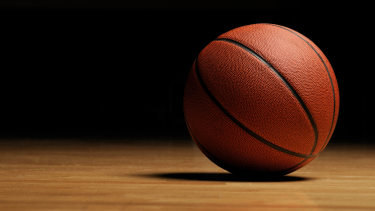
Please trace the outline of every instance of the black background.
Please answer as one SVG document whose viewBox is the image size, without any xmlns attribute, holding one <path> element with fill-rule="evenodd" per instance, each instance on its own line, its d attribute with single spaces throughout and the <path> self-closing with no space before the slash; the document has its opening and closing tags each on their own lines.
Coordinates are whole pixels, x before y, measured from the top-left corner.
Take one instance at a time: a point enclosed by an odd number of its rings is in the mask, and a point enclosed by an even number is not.
<svg viewBox="0 0 375 211">
<path fill-rule="evenodd" d="M 5 139 L 32 138 L 94 138 L 119 139 L 131 137 L 166 138 L 185 138 L 189 137 L 183 117 L 182 100 L 184 85 L 189 70 L 196 56 L 208 43 L 224 32 L 240 26 L 256 23 L 273 23 L 291 28 L 303 34 L 319 46 L 330 61 L 335 71 L 339 86 L 341 102 L 338 122 L 332 142 L 372 142 L 373 114 L 371 103 L 373 93 L 371 73 L 373 72 L 371 45 L 371 27 L 367 27 L 365 14 L 356 13 L 356 8 L 351 5 L 329 5 L 323 2 L 269 0 L 265 1 L 182 1 L 178 4 L 173 1 L 75 1 L 25 1 L 19 0 L 0 4 L 1 23 L 0 98 L 0 138 Z"/>
</svg>

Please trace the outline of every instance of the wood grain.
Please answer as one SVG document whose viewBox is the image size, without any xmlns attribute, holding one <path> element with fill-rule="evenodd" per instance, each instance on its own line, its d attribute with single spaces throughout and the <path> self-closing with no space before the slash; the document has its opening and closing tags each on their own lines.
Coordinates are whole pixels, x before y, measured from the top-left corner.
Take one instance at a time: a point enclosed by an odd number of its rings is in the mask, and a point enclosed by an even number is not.
<svg viewBox="0 0 375 211">
<path fill-rule="evenodd" d="M 315 210 L 375 210 L 375 147 L 371 145 L 330 144 L 317 159 L 300 170 L 280 178 L 269 180 L 235 176 L 221 169 L 207 159 L 194 144 L 191 140 L 181 141 L 168 141 L 144 140 L 122 141 L 38 140 L 1 140 L 0 145 L 0 210 L 123 210 Z"/>
</svg>

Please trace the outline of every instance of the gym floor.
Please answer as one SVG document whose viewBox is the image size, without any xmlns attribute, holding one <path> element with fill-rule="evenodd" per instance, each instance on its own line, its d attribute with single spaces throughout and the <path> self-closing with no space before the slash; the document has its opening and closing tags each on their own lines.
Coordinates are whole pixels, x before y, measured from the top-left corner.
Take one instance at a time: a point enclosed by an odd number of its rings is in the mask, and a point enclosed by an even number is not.
<svg viewBox="0 0 375 211">
<path fill-rule="evenodd" d="M 319 157 L 305 167 L 285 176 L 272 179 L 260 179 L 233 175 L 218 167 L 205 157 L 191 139 L 181 140 L 117 140 L 63 140 L 43 139 L 37 140 L 22 139 L 18 140 L 1 140 L 0 145 L 0 210 L 375 210 L 375 146 L 367 144 L 329 144 Z"/>
</svg>

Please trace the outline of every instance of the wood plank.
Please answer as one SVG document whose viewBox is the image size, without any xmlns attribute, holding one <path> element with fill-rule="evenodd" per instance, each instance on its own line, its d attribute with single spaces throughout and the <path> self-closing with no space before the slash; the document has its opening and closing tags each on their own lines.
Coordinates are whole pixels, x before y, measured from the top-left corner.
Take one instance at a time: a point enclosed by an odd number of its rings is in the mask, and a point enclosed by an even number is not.
<svg viewBox="0 0 375 211">
<path fill-rule="evenodd" d="M 262 180 L 235 176 L 216 166 L 203 155 L 191 140 L 179 141 L 136 140 L 130 141 L 115 141 L 103 140 L 99 141 L 67 140 L 1 140 L 0 145 L 0 210 L 375 210 L 375 149 L 374 145 L 330 144 L 317 159 L 305 167 L 284 177 L 272 180 Z"/>
</svg>

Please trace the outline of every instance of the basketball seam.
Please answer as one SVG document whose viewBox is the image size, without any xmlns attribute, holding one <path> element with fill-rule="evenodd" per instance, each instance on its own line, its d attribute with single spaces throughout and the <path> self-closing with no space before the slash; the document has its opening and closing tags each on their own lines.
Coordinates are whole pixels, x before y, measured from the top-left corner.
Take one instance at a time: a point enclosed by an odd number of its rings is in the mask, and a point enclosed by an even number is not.
<svg viewBox="0 0 375 211">
<path fill-rule="evenodd" d="M 335 114 L 336 110 L 335 108 L 336 106 L 335 91 L 332 79 L 328 69 L 324 61 L 320 55 L 311 44 L 304 39 L 302 37 L 290 30 L 281 26 L 273 24 L 266 24 L 268 25 L 272 25 L 281 28 L 290 32 L 297 36 L 309 45 L 314 51 L 318 56 L 324 65 L 327 73 L 330 79 L 333 95 L 334 106 L 333 107 L 333 117 L 329 133 L 326 140 L 323 145 L 321 149 L 319 151 L 321 152 L 324 148 L 328 142 L 330 135 L 331 135 L 334 122 L 335 118 Z"/>
<path fill-rule="evenodd" d="M 189 123 L 186 117 L 185 113 L 184 111 L 184 115 L 187 127 L 188 127 L 188 130 L 198 146 L 198 149 L 200 146 L 203 150 L 202 151 L 204 155 L 205 153 L 204 154 L 203 149 L 205 152 L 209 154 L 212 158 L 217 159 L 215 160 L 211 159 L 210 157 L 206 155 L 206 157 L 210 160 L 215 164 L 220 167 L 230 172 L 232 172 L 236 170 L 231 171 L 232 168 L 231 168 L 229 164 L 227 164 L 219 159 L 218 159 L 214 156 L 205 148 L 202 145 L 195 136 L 193 132 L 190 127 Z"/>
<path fill-rule="evenodd" d="M 238 170 L 234 168 L 230 165 L 219 159 L 210 153 L 198 140 L 195 136 L 193 132 L 190 127 L 189 123 L 184 112 L 184 115 L 187 127 L 188 127 L 188 130 L 191 134 L 192 138 L 196 141 L 196 144 L 200 146 L 204 151 L 210 155 L 213 159 L 207 156 L 205 156 L 215 164 L 220 167 L 230 172 L 235 173 L 240 171 L 241 169 L 239 170 Z M 283 172 L 286 172 L 300 165 L 305 162 L 308 158 L 304 158 L 304 160 L 290 168 L 284 170 L 273 172 L 271 173 L 278 173 L 283 174 Z M 255 172 L 249 171 L 247 172 L 258 173 L 256 172 Z M 242 170 L 246 172 L 247 171 L 243 169 Z M 289 173 L 291 173 L 290 171 Z M 204 152 L 203 153 L 204 155 Z"/>
<path fill-rule="evenodd" d="M 199 82 L 205 92 L 214 103 L 218 106 L 220 110 L 236 124 L 250 135 L 261 142 L 273 148 L 285 153 L 299 157 L 307 158 L 316 156 L 319 154 L 311 154 L 307 155 L 291 151 L 281 147 L 268 141 L 248 128 L 227 111 L 213 95 L 208 89 L 204 82 L 199 73 L 198 62 L 198 57 L 195 62 L 195 71 Z"/>
<path fill-rule="evenodd" d="M 306 105 L 291 85 L 274 67 L 258 54 L 253 50 L 239 42 L 230 39 L 222 38 L 218 38 L 220 39 L 216 39 L 216 41 L 225 41 L 233 44 L 245 50 L 254 56 L 260 61 L 268 66 L 283 82 L 291 92 L 297 100 L 304 110 L 309 119 L 314 131 L 314 143 L 311 152 L 309 152 L 310 156 L 315 149 L 318 139 L 318 132 L 316 124 L 311 114 Z"/>
<path fill-rule="evenodd" d="M 307 158 L 305 158 L 305 159 L 296 165 L 292 167 L 285 170 L 280 171 L 281 174 L 281 172 L 285 172 L 289 171 L 294 168 L 300 165 L 309 159 Z"/>
</svg>

